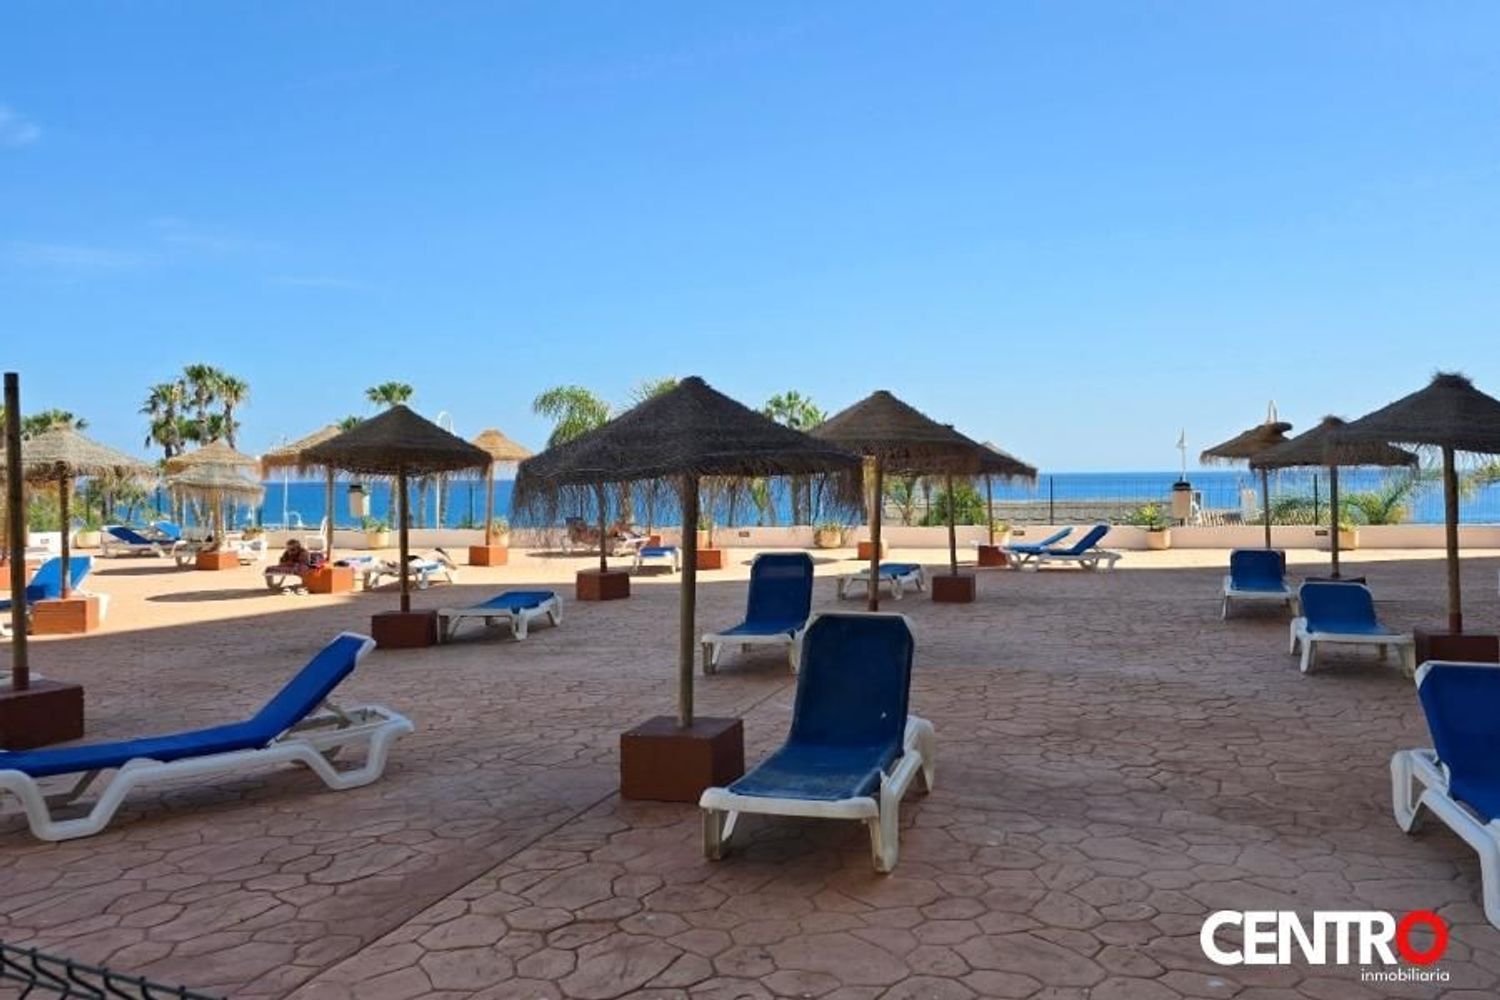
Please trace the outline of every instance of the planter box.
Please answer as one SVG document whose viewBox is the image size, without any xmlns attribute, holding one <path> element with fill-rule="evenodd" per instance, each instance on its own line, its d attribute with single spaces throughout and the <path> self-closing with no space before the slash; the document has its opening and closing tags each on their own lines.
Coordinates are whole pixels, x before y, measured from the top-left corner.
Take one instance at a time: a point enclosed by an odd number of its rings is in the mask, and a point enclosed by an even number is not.
<svg viewBox="0 0 1500 1000">
<path fill-rule="evenodd" d="M 365 543 L 368 548 L 373 549 L 383 549 L 391 547 L 391 534 L 388 530 L 383 532 L 371 532 L 365 534 Z"/>
<path fill-rule="evenodd" d="M 73 539 L 72 547 L 82 549 L 98 549 L 101 545 L 101 531 L 90 530 L 77 532 Z"/>
<path fill-rule="evenodd" d="M 683 729 L 675 716 L 657 716 L 620 736 L 620 757 L 621 797 L 628 799 L 696 803 L 706 787 L 727 785 L 744 774 L 743 725 L 739 718 L 696 718 L 691 728 Z"/>
<path fill-rule="evenodd" d="M 857 559 L 864 561 L 868 561 L 872 558 L 873 550 L 873 543 L 868 540 L 857 541 Z M 881 545 L 880 557 L 884 558 L 888 551 L 888 547 L 883 539 Z"/>
<path fill-rule="evenodd" d="M 1414 629 L 1415 649 L 1415 661 L 1420 664 L 1429 660 L 1445 660 L 1469 662 L 1500 663 L 1500 636 L 1481 633 L 1456 633 L 1445 631 L 1419 629 Z"/>
<path fill-rule="evenodd" d="M 936 603 L 973 603 L 977 594 L 976 577 L 968 574 L 942 574 L 931 576 L 929 580 L 931 586 L 932 600 Z"/>
<path fill-rule="evenodd" d="M 238 554 L 233 551 L 223 550 L 199 552 L 195 559 L 195 568 L 199 570 L 216 571 L 237 569 L 240 565 Z"/>
<path fill-rule="evenodd" d="M 718 570 L 723 568 L 723 550 L 716 548 L 699 548 L 696 554 L 696 568 L 700 570 Z"/>
<path fill-rule="evenodd" d="M 22 691 L 11 690 L 8 680 L 0 689 L 0 750 L 23 750 L 81 738 L 84 734 L 84 690 L 79 684 L 33 677 L 29 687 Z"/>
<path fill-rule="evenodd" d="M 816 532 L 814 536 L 815 546 L 819 548 L 828 549 L 837 548 L 842 545 L 842 533 L 837 531 L 820 531 Z"/>
<path fill-rule="evenodd" d="M 97 597 L 87 596 L 71 596 L 67 598 L 47 599 L 32 603 L 31 635 L 64 635 L 83 634 L 97 629 L 100 624 L 100 603 Z"/>
<path fill-rule="evenodd" d="M 575 580 L 575 598 L 580 601 L 603 601 L 629 598 L 630 594 L 630 577 L 628 571 L 616 570 L 601 571 L 596 569 L 578 571 Z"/>
<path fill-rule="evenodd" d="M 1146 530 L 1145 535 L 1147 549 L 1160 551 L 1171 549 L 1171 530 L 1167 530 L 1157 531 Z"/>
<path fill-rule="evenodd" d="M 437 640 L 437 614 L 435 610 L 404 612 L 384 612 L 373 615 L 371 619 L 371 635 L 380 649 L 420 648 L 435 645 Z"/>
<path fill-rule="evenodd" d="M 1339 532 L 1339 545 L 1341 551 L 1354 551 L 1358 549 L 1360 540 L 1360 533 L 1358 529 Z"/>
<path fill-rule="evenodd" d="M 977 565 L 981 567 L 1004 567 L 1009 565 L 1009 559 L 1007 554 L 1001 546 L 981 544 L 978 549 Z"/>
<path fill-rule="evenodd" d="M 508 564 L 508 548 L 501 545 L 471 545 L 468 550 L 468 560 L 470 566 L 503 566 Z"/>
<path fill-rule="evenodd" d="M 353 567 L 345 566 L 326 565 L 307 574 L 304 578 L 305 587 L 309 593 L 323 594 L 346 593 L 354 591 L 355 573 Z"/>
</svg>

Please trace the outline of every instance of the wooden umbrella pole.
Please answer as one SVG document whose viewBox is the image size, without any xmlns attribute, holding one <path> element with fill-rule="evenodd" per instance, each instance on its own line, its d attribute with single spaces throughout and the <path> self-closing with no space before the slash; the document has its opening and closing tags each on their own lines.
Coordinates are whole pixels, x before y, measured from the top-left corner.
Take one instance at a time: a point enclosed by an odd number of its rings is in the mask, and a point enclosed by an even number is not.
<svg viewBox="0 0 1500 1000">
<path fill-rule="evenodd" d="M 22 471 L 19 377 L 15 372 L 4 374 L 5 434 L 7 467 L 6 490 L 10 590 L 12 598 L 10 609 L 12 630 L 11 647 L 11 690 L 19 691 L 29 689 L 29 668 L 25 594 L 26 581 L 25 553 L 26 547 L 26 525 Z"/>
<path fill-rule="evenodd" d="M 65 473 L 59 475 L 59 511 L 61 532 L 60 551 L 62 566 L 60 596 L 65 599 L 71 596 L 71 552 L 69 523 L 70 517 L 70 476 Z"/>
<path fill-rule="evenodd" d="M 325 497 L 325 505 L 326 515 L 324 525 L 324 557 L 328 564 L 332 562 L 334 527 L 335 493 L 335 473 L 331 467 L 326 470 Z"/>
<path fill-rule="evenodd" d="M 956 544 L 956 507 L 953 474 L 947 473 L 945 481 L 945 486 L 947 497 L 948 516 L 947 521 L 950 556 L 950 574 L 958 576 L 958 566 Z"/>
<path fill-rule="evenodd" d="M 494 492 L 493 481 L 494 463 L 492 459 L 486 467 L 484 477 L 486 493 L 484 539 L 484 543 L 487 548 L 493 544 L 493 531 L 492 526 L 494 518 Z"/>
<path fill-rule="evenodd" d="M 696 645 L 695 618 L 697 559 L 697 528 L 699 520 L 699 482 L 695 476 L 685 476 L 681 484 L 682 528 L 682 558 L 679 636 L 679 724 L 684 728 L 692 727 L 694 719 L 694 669 Z"/>
<path fill-rule="evenodd" d="M 987 475 L 985 479 L 987 507 L 987 542 L 992 548 L 995 544 L 995 530 L 993 506 L 992 477 Z"/>
<path fill-rule="evenodd" d="M 1266 467 L 1261 469 L 1262 489 L 1263 521 L 1264 525 L 1265 548 L 1272 549 L 1271 516 L 1269 501 L 1269 471 Z"/>
<path fill-rule="evenodd" d="M 1339 484 L 1338 467 L 1330 464 L 1329 469 L 1330 536 L 1331 554 L 1331 575 L 1335 580 L 1341 577 L 1340 558 L 1340 540 Z"/>
<path fill-rule="evenodd" d="M 408 495 L 406 470 L 402 465 L 398 469 L 395 486 L 398 492 L 399 542 L 399 561 L 398 572 L 400 583 L 400 612 L 410 613 L 409 562 Z"/>
<path fill-rule="evenodd" d="M 599 568 L 601 573 L 608 571 L 607 557 L 607 512 L 606 492 L 604 484 L 600 482 L 597 492 L 597 499 L 599 511 L 598 522 L 599 546 Z"/>
<path fill-rule="evenodd" d="M 1459 513 L 1459 486 L 1457 477 L 1455 449 L 1449 445 L 1442 448 L 1448 595 L 1449 615 L 1449 630 L 1455 633 L 1462 633 L 1461 592 L 1458 535 Z"/>
<path fill-rule="evenodd" d="M 883 487 L 884 470 L 882 457 L 875 456 L 872 473 L 872 499 L 870 517 L 871 554 L 870 559 L 867 605 L 868 611 L 875 612 L 879 610 L 879 569 L 882 543 Z"/>
</svg>

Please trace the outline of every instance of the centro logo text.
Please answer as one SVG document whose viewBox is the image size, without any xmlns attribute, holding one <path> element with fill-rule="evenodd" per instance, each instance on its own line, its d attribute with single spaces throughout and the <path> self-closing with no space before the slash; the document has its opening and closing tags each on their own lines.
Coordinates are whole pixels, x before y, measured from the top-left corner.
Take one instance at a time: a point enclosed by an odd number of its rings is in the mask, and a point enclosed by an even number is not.
<svg viewBox="0 0 1500 1000">
<path fill-rule="evenodd" d="M 1220 911 L 1213 912 L 1205 921 L 1200 932 L 1200 946 L 1207 957 L 1220 966 L 1286 964 L 1298 957 L 1310 964 L 1397 964 L 1400 959 L 1415 965 L 1429 965 L 1442 957 L 1448 943 L 1448 927 L 1432 910 L 1411 911 L 1398 920 L 1386 911 L 1315 911 L 1308 922 L 1294 911 Z M 1223 947 L 1216 939 L 1217 932 L 1239 927 L 1241 947 Z M 1419 949 L 1412 943 L 1412 931 L 1421 925 L 1430 928 L 1433 940 L 1427 948 Z"/>
</svg>

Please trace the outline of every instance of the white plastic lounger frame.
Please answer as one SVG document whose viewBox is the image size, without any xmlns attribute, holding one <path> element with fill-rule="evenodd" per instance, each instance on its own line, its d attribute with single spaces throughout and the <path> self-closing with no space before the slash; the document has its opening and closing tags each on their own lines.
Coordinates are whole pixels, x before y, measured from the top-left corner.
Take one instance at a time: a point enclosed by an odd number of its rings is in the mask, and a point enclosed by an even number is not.
<svg viewBox="0 0 1500 1000">
<path fill-rule="evenodd" d="M 787 646 L 789 666 L 793 673 L 797 672 L 799 641 L 805 625 L 794 633 L 782 633 L 759 635 L 712 633 L 703 635 L 701 639 L 703 658 L 703 673 L 714 674 L 725 646 L 739 645 L 742 652 L 747 652 L 751 646 Z"/>
<path fill-rule="evenodd" d="M 60 841 L 93 835 L 105 829 L 129 793 L 138 785 L 215 773 L 258 769 L 268 765 L 293 762 L 305 764 L 332 790 L 347 790 L 371 783 L 382 776 L 392 740 L 414 730 L 410 720 L 377 704 L 342 710 L 330 700 L 325 700 L 326 713 L 305 719 L 264 748 L 162 762 L 144 758 L 133 759 L 114 772 L 86 815 L 72 819 L 54 820 L 50 809 L 75 803 L 87 790 L 101 771 L 81 772 L 75 785 L 63 793 L 45 795 L 34 778 L 20 771 L 0 770 L 0 790 L 9 791 L 21 801 L 32 833 L 41 840 Z M 343 747 L 367 743 L 365 763 L 341 771 L 331 762 Z"/>
<path fill-rule="evenodd" d="M 1486 917 L 1492 925 L 1500 929 L 1500 821 L 1486 822 L 1450 794 L 1448 772 L 1432 748 L 1398 750 L 1391 758 L 1392 801 L 1395 820 L 1404 832 L 1411 834 L 1420 831 L 1423 808 L 1427 809 L 1477 852 L 1480 862 L 1483 907 Z M 1500 669 L 1494 664 L 1472 663 L 1456 664 L 1444 662 L 1444 666 L 1460 666 L 1478 669 Z M 1431 665 L 1425 662 L 1415 675 L 1416 685 L 1420 687 Z"/>
<path fill-rule="evenodd" d="M 926 582 L 925 569 L 919 565 L 914 570 L 893 576 L 881 575 L 880 582 L 886 585 L 893 599 L 901 599 L 908 583 L 918 592 L 926 591 Z M 838 577 L 837 592 L 839 599 L 859 596 L 868 593 L 869 581 L 869 570 L 859 572 Z"/>
<path fill-rule="evenodd" d="M 559 596 L 555 594 L 534 608 L 512 609 L 477 606 L 438 609 L 440 638 L 445 642 L 452 640 L 465 619 L 481 619 L 485 626 L 490 627 L 507 623 L 515 640 L 523 640 L 527 638 L 531 621 L 545 616 L 554 628 L 562 622 L 562 606 Z"/>
<path fill-rule="evenodd" d="M 1385 660 L 1390 649 L 1395 648 L 1401 656 L 1403 672 L 1410 677 L 1415 669 L 1415 648 L 1413 635 L 1404 633 L 1394 633 L 1386 635 L 1354 633 L 1314 632 L 1308 630 L 1306 617 L 1298 616 L 1291 621 L 1289 629 L 1289 654 L 1296 656 L 1300 642 L 1301 652 L 1299 667 L 1303 674 L 1309 673 L 1317 663 L 1319 646 L 1333 644 L 1377 647 L 1380 660 Z"/>
<path fill-rule="evenodd" d="M 268 589 L 274 592 L 284 592 L 288 590 L 298 593 L 306 593 L 306 584 L 302 575 L 294 570 L 277 567 L 269 567 L 264 572 L 264 578 Z"/>
<path fill-rule="evenodd" d="M 1036 554 L 1034 559 L 1024 563 L 1035 571 L 1053 563 L 1075 563 L 1085 570 L 1093 571 L 1099 569 L 1101 562 L 1106 570 L 1113 570 L 1116 564 L 1122 557 L 1120 553 L 1110 550 L 1093 548 L 1078 554 L 1067 553 L 1044 552 Z"/>
<path fill-rule="evenodd" d="M 1244 590 L 1233 587 L 1233 577 L 1227 574 L 1223 578 L 1221 613 L 1221 620 L 1227 620 L 1231 609 L 1231 602 L 1268 604 L 1279 604 L 1294 610 L 1298 608 L 1296 593 L 1290 585 L 1284 584 L 1281 592 L 1266 590 Z"/>
<path fill-rule="evenodd" d="M 133 556 L 154 556 L 159 558 L 167 555 L 174 542 L 169 541 L 149 539 L 145 544 L 135 543 L 123 540 L 111 534 L 106 529 L 101 532 L 100 545 L 100 554 L 105 557 L 113 557 L 118 555 Z"/>
<path fill-rule="evenodd" d="M 642 545 L 635 545 L 633 557 L 632 573 L 639 572 L 645 559 L 670 559 L 673 572 L 681 572 L 681 560 L 680 549 L 676 546 L 669 546 L 655 547 Z M 660 548 L 664 551 L 647 553 L 644 550 L 650 548 Z"/>
<path fill-rule="evenodd" d="M 455 583 L 454 566 L 445 559 L 440 558 L 421 561 L 412 561 L 408 563 L 408 574 L 418 589 L 427 589 L 435 578 L 440 576 L 449 584 Z M 364 570 L 363 585 L 365 590 L 372 590 L 382 585 L 385 577 L 389 577 L 394 581 L 399 581 L 399 568 L 395 562 L 380 560 Z"/>
<path fill-rule="evenodd" d="M 811 818 L 858 820 L 866 822 L 870 833 L 873 867 L 880 872 L 892 872 L 899 858 L 899 804 L 919 774 L 926 792 L 933 790 L 935 777 L 935 736 L 932 724 L 909 714 L 903 740 L 903 754 L 890 772 L 882 775 L 878 795 L 828 801 L 736 795 L 723 788 L 709 788 L 702 795 L 704 851 L 709 859 L 720 860 L 727 855 L 739 814 L 750 813 Z"/>
</svg>

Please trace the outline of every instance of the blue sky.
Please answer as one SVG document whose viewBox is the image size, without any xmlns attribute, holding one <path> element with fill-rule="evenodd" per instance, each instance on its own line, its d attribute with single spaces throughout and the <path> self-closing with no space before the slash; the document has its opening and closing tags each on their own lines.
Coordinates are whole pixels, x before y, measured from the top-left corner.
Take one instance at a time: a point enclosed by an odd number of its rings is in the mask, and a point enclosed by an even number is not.
<svg viewBox="0 0 1500 1000">
<path fill-rule="evenodd" d="M 144 390 L 189 362 L 217 363 L 252 382 L 242 444 L 255 451 L 363 408 L 362 389 L 390 378 L 414 383 L 419 410 L 451 413 L 461 434 L 493 425 L 536 447 L 547 433 L 528 405 L 541 388 L 576 381 L 618 399 L 644 377 L 696 374 L 748 403 L 794 387 L 833 411 L 881 387 L 1049 469 L 1174 468 L 1179 425 L 1195 451 L 1260 419 L 1270 397 L 1300 429 L 1327 411 L 1354 416 L 1418 387 L 1435 368 L 1460 367 L 1500 394 L 1500 127 L 1500 7 L 1492 3 L 1282 2 L 666 3 L 87 3 L 11 0 L 0 14 L 0 365 L 23 372 L 26 410 L 60 406 L 87 416 L 100 439 L 141 451 Z"/>
</svg>

